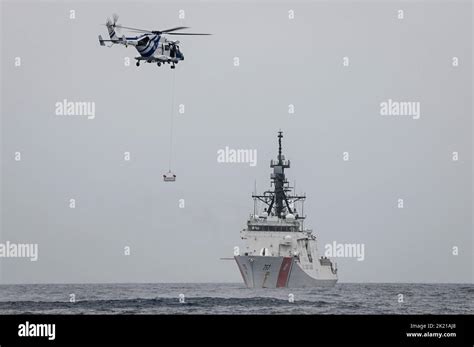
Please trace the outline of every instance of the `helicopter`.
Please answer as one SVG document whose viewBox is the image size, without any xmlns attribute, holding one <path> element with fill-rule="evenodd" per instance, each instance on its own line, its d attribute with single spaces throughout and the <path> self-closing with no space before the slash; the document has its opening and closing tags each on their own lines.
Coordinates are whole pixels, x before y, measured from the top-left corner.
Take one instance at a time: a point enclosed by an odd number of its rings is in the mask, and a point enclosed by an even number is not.
<svg viewBox="0 0 474 347">
<path fill-rule="evenodd" d="M 114 14 L 111 21 L 109 17 L 104 25 L 108 28 L 109 39 L 104 39 L 99 34 L 99 42 L 101 46 L 106 46 L 106 42 L 110 42 L 109 48 L 115 44 L 125 45 L 125 47 L 134 46 L 140 55 L 135 58 L 137 67 L 140 66 L 140 62 L 155 63 L 159 66 L 163 64 L 171 64 L 171 69 L 174 69 L 176 64 L 180 61 L 184 60 L 184 56 L 179 47 L 179 41 L 168 40 L 164 35 L 212 35 L 204 33 L 180 33 L 176 31 L 190 28 L 181 26 L 163 30 L 146 30 L 123 26 L 117 23 L 118 19 L 118 15 Z M 140 33 L 140 35 L 134 37 L 118 36 L 115 29 L 122 29 L 133 32 Z"/>
</svg>

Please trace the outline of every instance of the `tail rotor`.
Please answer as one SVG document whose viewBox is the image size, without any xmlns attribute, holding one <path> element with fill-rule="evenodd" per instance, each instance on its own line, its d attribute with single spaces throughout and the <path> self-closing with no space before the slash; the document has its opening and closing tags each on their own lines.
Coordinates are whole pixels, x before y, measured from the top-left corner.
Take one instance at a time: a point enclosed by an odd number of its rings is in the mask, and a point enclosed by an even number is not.
<svg viewBox="0 0 474 347">
<path fill-rule="evenodd" d="M 113 22 L 112 26 L 115 28 L 117 24 L 118 18 L 119 18 L 118 14 L 114 13 L 112 17 L 113 18 Z"/>
<path fill-rule="evenodd" d="M 105 24 L 108 29 L 110 39 L 113 40 L 117 40 L 119 39 L 116 33 L 115 29 L 118 28 L 116 29 L 120 28 L 120 25 L 118 24 L 117 23 L 119 17 L 117 14 L 113 14 L 112 19 L 108 18 L 107 17 L 106 24 Z"/>
</svg>

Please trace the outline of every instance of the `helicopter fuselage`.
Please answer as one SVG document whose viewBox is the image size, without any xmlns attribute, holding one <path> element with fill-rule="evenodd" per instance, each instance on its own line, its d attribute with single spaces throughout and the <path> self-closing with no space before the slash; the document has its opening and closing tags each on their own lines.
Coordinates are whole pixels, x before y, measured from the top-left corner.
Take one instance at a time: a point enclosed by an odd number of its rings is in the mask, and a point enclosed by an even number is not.
<svg viewBox="0 0 474 347">
<path fill-rule="evenodd" d="M 146 34 L 136 37 L 127 37 L 123 40 L 125 45 L 130 45 L 135 47 L 140 56 L 136 58 L 138 67 L 141 60 L 150 63 L 157 63 L 159 66 L 163 63 L 171 63 L 173 68 L 179 61 L 184 60 L 184 56 L 180 50 L 179 47 L 175 41 L 168 41 L 160 35 L 154 34 Z"/>
<path fill-rule="evenodd" d="M 120 44 L 126 46 L 134 46 L 140 55 L 134 58 L 137 60 L 136 65 L 139 66 L 141 61 L 149 63 L 155 63 L 159 66 L 166 63 L 171 64 L 171 68 L 174 69 L 176 64 L 180 61 L 184 60 L 184 56 L 179 47 L 179 41 L 174 41 L 166 39 L 163 35 L 211 35 L 200 33 L 177 33 L 177 31 L 189 28 L 182 26 L 161 30 L 147 30 L 127 27 L 117 24 L 118 15 L 114 15 L 112 20 L 108 18 L 105 24 L 108 30 L 110 39 L 104 40 L 99 34 L 99 42 L 101 46 L 106 46 L 106 43 L 110 43 L 109 47 L 115 44 Z M 119 28 L 136 32 L 144 33 L 134 37 L 118 36 L 114 29 Z"/>
</svg>

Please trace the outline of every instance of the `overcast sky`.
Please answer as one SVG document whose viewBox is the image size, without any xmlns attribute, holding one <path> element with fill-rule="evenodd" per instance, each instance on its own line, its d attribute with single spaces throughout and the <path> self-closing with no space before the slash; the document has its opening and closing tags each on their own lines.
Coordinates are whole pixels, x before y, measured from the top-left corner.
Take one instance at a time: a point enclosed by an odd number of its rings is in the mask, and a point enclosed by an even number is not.
<svg viewBox="0 0 474 347">
<path fill-rule="evenodd" d="M 284 130 L 284 154 L 293 162 L 287 178 L 309 197 L 305 206 L 307 225 L 315 230 L 321 250 L 332 241 L 365 244 L 365 260 L 337 259 L 340 282 L 473 282 L 472 192 L 472 47 L 470 2 L 294 2 L 172 2 L 146 1 L 110 2 L 21 2 L 2 2 L 1 30 L 2 106 L 2 217 L 0 241 L 39 244 L 39 261 L 0 258 L 0 283 L 101 282 L 241 282 L 236 263 L 218 259 L 232 256 L 234 246 L 242 246 L 239 234 L 253 208 L 251 197 L 255 180 L 260 191 L 269 187 L 269 161 L 277 155 L 276 132 Z M 96 36 L 108 37 L 103 22 L 115 12 L 123 25 L 156 30 L 182 25 L 214 36 L 179 37 L 185 58 L 174 70 L 150 64 L 124 66 L 124 58 L 138 55 L 133 47 L 100 47 Z M 258 150 L 258 166 L 217 162 L 217 151 L 225 147 Z M 95 118 L 55 115 L 55 104 L 64 100 L 95 102 Z M 420 102 L 421 117 L 380 115 L 380 103 L 388 100 Z M 174 183 L 163 183 L 162 174 L 168 171 L 172 94 L 175 109 L 172 166 L 178 180 Z M 130 162 L 123 161 L 124 151 L 132 153 Z M 69 199 L 76 199 L 76 209 L 69 209 Z M 185 105 L 185 114 L 177 113 L 179 103 Z M 131 247 L 131 256 L 124 256 L 124 246 Z M 397 208 L 398 198 L 404 199 L 404 209 Z M 178 19 L 179 9 L 185 9 L 185 19 Z M 288 104 L 294 104 L 295 114 L 288 114 Z M 404 20 L 397 19 L 399 8 L 404 10 Z M 21 162 L 13 160 L 16 151 L 21 152 Z M 452 152 L 459 152 L 459 161 L 452 161 Z M 453 57 L 458 57 L 460 66 L 452 67 Z M 290 8 L 296 12 L 293 21 L 288 18 Z M 350 161 L 343 161 L 343 152 L 349 152 Z M 454 246 L 459 247 L 459 256 L 451 254 Z M 21 66 L 15 67 L 15 57 L 21 57 Z M 343 57 L 349 57 L 349 66 L 343 67 Z M 179 208 L 179 199 L 185 199 L 185 208 Z M 234 66 L 234 57 L 239 57 L 240 66 Z M 76 19 L 68 18 L 74 9 Z"/>
</svg>

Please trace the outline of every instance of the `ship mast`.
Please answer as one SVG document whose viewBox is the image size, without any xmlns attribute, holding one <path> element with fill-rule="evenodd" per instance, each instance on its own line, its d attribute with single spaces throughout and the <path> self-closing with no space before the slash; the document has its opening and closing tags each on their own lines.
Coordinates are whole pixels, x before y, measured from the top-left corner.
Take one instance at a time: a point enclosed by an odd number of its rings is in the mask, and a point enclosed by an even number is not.
<svg viewBox="0 0 474 347">
<path fill-rule="evenodd" d="M 287 213 L 295 213 L 294 209 L 290 205 L 290 201 L 294 202 L 305 199 L 305 196 L 291 195 L 292 187 L 290 187 L 284 171 L 286 168 L 290 168 L 290 161 L 285 159 L 285 157 L 282 153 L 282 145 L 283 131 L 278 131 L 278 153 L 277 160 L 271 160 L 270 167 L 274 170 L 270 177 L 271 179 L 271 185 L 275 188 L 264 192 L 264 195 L 259 195 L 253 194 L 252 197 L 261 201 L 268 206 L 267 211 L 269 215 L 273 215 L 284 219 Z M 300 216 L 302 220 L 305 216 Z"/>
</svg>

